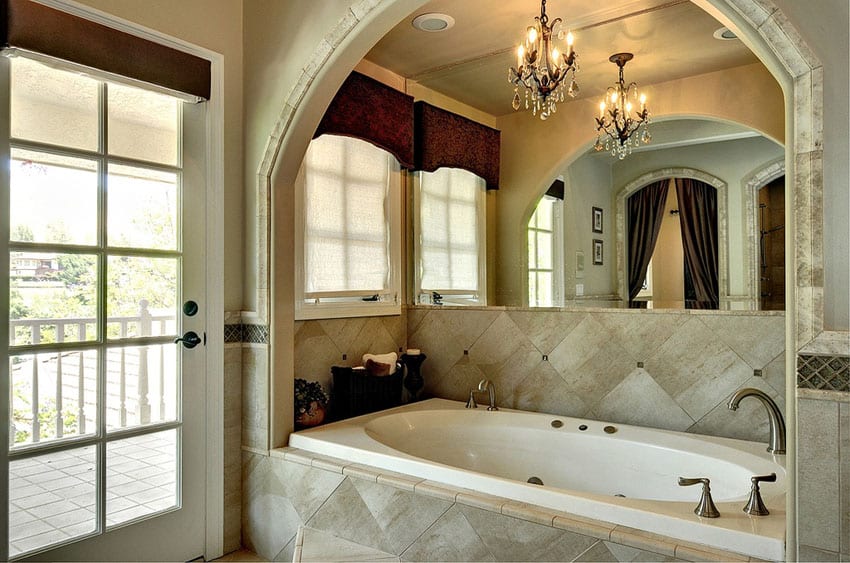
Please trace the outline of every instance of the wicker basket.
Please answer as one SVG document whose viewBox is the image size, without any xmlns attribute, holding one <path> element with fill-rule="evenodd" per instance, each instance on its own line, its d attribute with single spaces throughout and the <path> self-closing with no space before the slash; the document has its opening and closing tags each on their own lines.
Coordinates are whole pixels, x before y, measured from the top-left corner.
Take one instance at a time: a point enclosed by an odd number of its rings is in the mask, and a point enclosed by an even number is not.
<svg viewBox="0 0 850 563">
<path fill-rule="evenodd" d="M 332 408 L 332 415 L 334 419 L 342 419 L 369 413 L 401 405 L 402 392 L 403 370 L 402 365 L 398 363 L 394 374 L 386 376 L 369 376 L 365 370 L 354 370 L 350 367 L 335 366 L 330 369 L 333 377 Z"/>
</svg>

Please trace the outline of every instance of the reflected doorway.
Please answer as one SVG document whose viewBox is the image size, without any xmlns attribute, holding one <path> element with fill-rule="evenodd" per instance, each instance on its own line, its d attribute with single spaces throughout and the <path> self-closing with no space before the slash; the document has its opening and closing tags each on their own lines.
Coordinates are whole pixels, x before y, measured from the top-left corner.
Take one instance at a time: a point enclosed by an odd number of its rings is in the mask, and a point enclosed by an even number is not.
<svg viewBox="0 0 850 563">
<path fill-rule="evenodd" d="M 784 225 L 785 221 L 785 177 L 781 176 L 767 184 L 758 190 L 759 269 L 759 297 L 761 310 L 785 310 L 785 269 L 784 265 L 785 247 Z"/>
</svg>

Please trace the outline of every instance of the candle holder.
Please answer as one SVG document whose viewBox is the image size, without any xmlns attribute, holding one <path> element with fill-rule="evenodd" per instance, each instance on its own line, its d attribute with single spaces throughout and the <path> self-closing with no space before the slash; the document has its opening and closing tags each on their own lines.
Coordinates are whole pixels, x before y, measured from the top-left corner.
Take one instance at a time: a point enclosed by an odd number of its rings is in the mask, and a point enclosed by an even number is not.
<svg viewBox="0 0 850 563">
<path fill-rule="evenodd" d="M 402 383 L 409 393 L 410 402 L 418 401 L 418 394 L 424 385 L 424 380 L 420 373 L 422 364 L 427 357 L 426 355 L 421 353 L 411 354 L 406 353 L 401 355 L 401 360 L 406 369 L 406 374 Z"/>
</svg>

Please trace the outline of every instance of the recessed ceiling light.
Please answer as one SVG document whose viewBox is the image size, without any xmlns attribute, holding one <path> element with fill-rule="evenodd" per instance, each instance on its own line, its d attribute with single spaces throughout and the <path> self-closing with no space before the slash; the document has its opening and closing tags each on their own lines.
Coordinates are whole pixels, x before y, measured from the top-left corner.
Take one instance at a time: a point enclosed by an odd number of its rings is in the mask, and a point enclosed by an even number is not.
<svg viewBox="0 0 850 563">
<path fill-rule="evenodd" d="M 724 26 L 716 30 L 713 35 L 715 39 L 722 40 L 734 40 L 738 38 L 736 34 Z"/>
<path fill-rule="evenodd" d="M 439 32 L 444 31 L 452 27 L 455 23 L 454 18 L 446 14 L 440 13 L 426 13 L 420 15 L 413 19 L 412 23 L 413 27 L 419 30 L 429 32 Z"/>
</svg>

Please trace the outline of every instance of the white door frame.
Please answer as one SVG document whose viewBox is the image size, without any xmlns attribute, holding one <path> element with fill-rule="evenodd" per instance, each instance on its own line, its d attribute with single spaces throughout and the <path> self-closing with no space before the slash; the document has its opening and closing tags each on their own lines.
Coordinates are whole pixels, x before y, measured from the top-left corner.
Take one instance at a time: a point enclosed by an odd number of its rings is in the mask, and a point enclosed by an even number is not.
<svg viewBox="0 0 850 563">
<path fill-rule="evenodd" d="M 206 340 L 204 363 L 206 367 L 205 425 L 206 455 L 205 527 L 204 554 L 206 560 L 212 560 L 223 555 L 224 487 L 224 429 L 223 425 L 224 377 L 224 258 L 223 254 L 224 130 L 224 57 L 220 54 L 101 11 L 80 4 L 71 0 L 37 0 L 42 4 L 151 41 L 209 60 L 211 64 L 211 94 L 207 106 L 206 129 L 206 229 L 205 238 L 206 258 L 205 273 L 207 293 Z M 7 530 L 8 513 L 0 516 L 0 526 Z M 7 559 L 7 545 L 1 545 L 0 560 Z M 5 469 L 0 474 L 9 485 Z M 5 441 L 0 440 L 0 445 L 8 446 Z"/>
</svg>

